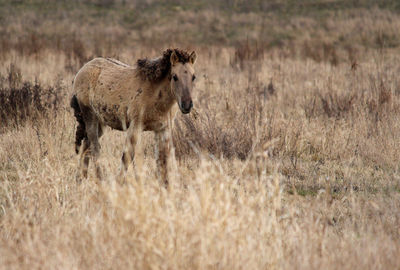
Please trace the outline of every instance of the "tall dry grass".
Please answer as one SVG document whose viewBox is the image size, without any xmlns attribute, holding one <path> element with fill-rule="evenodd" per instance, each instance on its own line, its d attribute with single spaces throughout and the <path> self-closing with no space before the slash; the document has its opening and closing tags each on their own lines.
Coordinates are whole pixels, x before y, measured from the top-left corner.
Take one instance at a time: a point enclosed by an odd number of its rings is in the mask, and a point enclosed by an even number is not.
<svg viewBox="0 0 400 270">
<path fill-rule="evenodd" d="M 51 116 L 28 120 L 17 129 L 8 126 L 1 135 L 0 242 L 0 264 L 3 269 L 140 268 L 221 268 L 338 269 L 393 269 L 399 265 L 399 174 L 398 161 L 399 125 L 397 119 L 399 104 L 398 56 L 389 52 L 372 54 L 359 63 L 355 71 L 348 62 L 334 66 L 329 63 L 298 59 L 283 59 L 273 53 L 254 60 L 245 60 L 242 69 L 232 49 L 216 48 L 209 51 L 200 49 L 197 67 L 198 81 L 194 95 L 196 115 L 178 116 L 175 122 L 174 137 L 176 161 L 171 163 L 171 187 L 166 191 L 156 178 L 152 135 L 144 133 L 137 157 L 137 168 L 128 172 L 128 185 L 120 186 L 114 182 L 124 141 L 122 133 L 108 130 L 101 140 L 102 148 L 100 161 L 106 172 L 106 182 L 97 183 L 92 171 L 89 180 L 79 184 L 74 179 L 78 160 L 73 151 L 75 122 L 70 109 L 66 105 L 58 107 Z M 61 78 L 43 66 L 43 80 L 57 84 L 64 96 L 70 96 L 72 73 L 61 64 Z M 38 68 L 41 61 L 18 56 L 13 63 L 22 70 L 27 59 Z M 21 73 L 21 82 L 36 72 L 33 66 Z M 53 60 L 62 64 L 70 61 L 60 54 Z M 2 68 L 1 72 L 5 77 L 10 68 Z"/>
</svg>

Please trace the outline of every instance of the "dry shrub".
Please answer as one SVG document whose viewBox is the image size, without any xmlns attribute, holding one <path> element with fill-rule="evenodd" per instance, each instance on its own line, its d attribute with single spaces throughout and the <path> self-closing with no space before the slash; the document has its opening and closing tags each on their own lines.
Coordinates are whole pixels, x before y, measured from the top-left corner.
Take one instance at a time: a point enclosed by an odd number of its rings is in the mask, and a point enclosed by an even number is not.
<svg viewBox="0 0 400 270">
<path fill-rule="evenodd" d="M 68 56 L 74 57 L 78 59 L 80 64 L 82 65 L 88 61 L 86 50 L 84 44 L 81 39 L 77 38 L 75 34 L 74 34 L 70 40 L 70 41 L 66 46 L 67 56 L 70 55 Z"/>
<path fill-rule="evenodd" d="M 347 93 L 343 95 L 340 95 L 336 93 L 328 93 L 323 96 L 324 95 L 319 95 L 320 100 L 322 104 L 323 113 L 327 116 L 330 117 L 340 118 L 352 111 L 355 100 L 357 96 L 356 94 L 352 93 Z"/>
<path fill-rule="evenodd" d="M 252 44 L 247 40 L 246 42 L 239 43 L 235 48 L 235 52 L 234 56 L 233 61 L 230 65 L 235 66 L 239 65 L 240 69 L 244 69 L 247 61 L 253 61 L 263 59 L 265 50 L 265 46 L 262 45 L 262 43 L 254 42 L 256 43 Z"/>
<path fill-rule="evenodd" d="M 373 84 L 373 89 L 374 93 L 368 99 L 366 104 L 369 112 L 373 114 L 382 114 L 387 107 L 391 105 L 392 97 L 392 91 L 385 85 L 383 81 L 380 81 L 379 85 Z"/>
<path fill-rule="evenodd" d="M 350 64 L 351 69 L 352 71 L 356 71 L 358 67 L 358 63 L 359 53 L 357 49 L 351 46 L 346 46 L 345 49 L 347 53 L 347 57 Z"/>
<path fill-rule="evenodd" d="M 321 116 L 323 115 L 328 117 L 337 119 L 349 117 L 349 114 L 364 112 L 375 118 L 373 119 L 379 119 L 390 110 L 394 113 L 397 112 L 397 107 L 392 105 L 392 90 L 388 88 L 382 80 L 378 83 L 372 80 L 370 87 L 367 91 L 361 92 L 355 89 L 348 91 L 341 92 L 333 91 L 325 92 L 315 91 L 313 95 L 307 98 L 303 107 L 305 114 L 307 118 Z"/>
<path fill-rule="evenodd" d="M 20 69 L 14 65 L 11 64 L 6 78 L 0 75 L 0 115 L 1 129 L 9 127 L 18 127 L 28 121 L 34 121 L 41 118 L 46 117 L 50 114 L 54 114 L 62 107 L 63 101 L 63 93 L 62 88 L 58 82 L 54 86 L 45 88 L 38 82 L 32 83 L 27 81 L 23 81 Z"/>
<path fill-rule="evenodd" d="M 244 113 L 234 121 L 223 126 L 218 126 L 218 122 L 215 118 L 215 115 L 206 112 L 204 116 L 200 116 L 196 119 L 191 117 L 183 116 L 177 121 L 175 123 L 175 127 L 173 134 L 173 139 L 176 152 L 178 158 L 181 159 L 194 154 L 199 154 L 199 151 L 215 157 L 236 158 L 243 160 L 247 157 L 251 150 L 254 138 L 254 131 L 248 129 L 248 114 Z"/>
<path fill-rule="evenodd" d="M 37 32 L 37 30 L 29 30 L 23 35 L 19 35 L 15 40 L 13 39 L 0 38 L 0 41 L 2 45 L 0 53 L 5 58 L 10 51 L 16 51 L 18 55 L 33 56 L 45 56 L 51 50 L 61 52 L 66 55 L 68 59 L 77 61 L 81 65 L 87 62 L 91 57 L 88 52 L 87 46 L 81 36 L 73 30 L 69 32 L 57 33 L 50 37 L 42 33 Z M 12 34 L 10 32 L 4 31 L 4 36 L 6 37 Z"/>
<path fill-rule="evenodd" d="M 46 47 L 48 46 L 46 41 L 39 33 L 35 32 L 32 32 L 18 37 L 18 40 L 14 47 L 18 52 L 19 54 L 24 55 L 36 55 Z"/>
<path fill-rule="evenodd" d="M 66 65 L 66 69 L 74 73 L 80 67 L 87 62 L 92 58 L 88 56 L 87 50 L 82 40 L 83 39 L 78 38 L 75 33 L 73 33 L 70 38 L 69 38 L 63 42 L 62 49 L 65 54 L 66 54 L 68 61 Z M 75 61 L 77 62 L 75 66 Z"/>
<path fill-rule="evenodd" d="M 302 47 L 301 55 L 306 59 L 311 59 L 317 62 L 328 62 L 334 66 L 337 66 L 339 62 L 339 57 L 335 45 L 328 43 L 322 42 L 315 42 L 305 41 L 303 44 L 303 49 Z"/>
</svg>

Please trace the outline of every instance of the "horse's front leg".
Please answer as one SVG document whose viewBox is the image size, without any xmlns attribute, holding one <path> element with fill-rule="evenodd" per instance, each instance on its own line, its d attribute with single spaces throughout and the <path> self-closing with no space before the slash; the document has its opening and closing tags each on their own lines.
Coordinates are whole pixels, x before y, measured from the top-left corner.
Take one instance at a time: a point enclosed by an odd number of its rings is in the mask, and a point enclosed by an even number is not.
<svg viewBox="0 0 400 270">
<path fill-rule="evenodd" d="M 125 182 L 126 171 L 131 163 L 134 163 L 135 150 L 137 142 L 139 129 L 132 122 L 129 128 L 128 127 L 125 149 L 122 155 L 121 162 L 121 164 L 118 181 L 121 183 Z"/>
<path fill-rule="evenodd" d="M 156 157 L 157 167 L 158 173 L 164 183 L 165 187 L 168 187 L 168 158 L 170 154 L 170 143 L 171 139 L 170 136 L 170 132 L 168 129 L 164 129 L 166 130 L 156 132 L 155 135 L 156 142 L 156 146 L 158 149 L 158 151 L 156 151 Z"/>
</svg>

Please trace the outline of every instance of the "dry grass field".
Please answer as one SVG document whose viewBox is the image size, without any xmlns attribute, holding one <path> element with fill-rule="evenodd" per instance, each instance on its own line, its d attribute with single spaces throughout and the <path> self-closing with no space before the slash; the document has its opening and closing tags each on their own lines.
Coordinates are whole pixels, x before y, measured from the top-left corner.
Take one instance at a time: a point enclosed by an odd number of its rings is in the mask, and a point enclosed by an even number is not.
<svg viewBox="0 0 400 270">
<path fill-rule="evenodd" d="M 396 1 L 383 1 L 373 6 L 374 1 L 306 1 L 301 5 L 288 1 L 221 1 L 213 6 L 213 1 L 121 1 L 103 0 L 81 1 L 0 1 L 0 269 L 400 269 L 400 64 L 400 7 Z M 72 79 L 83 63 L 96 56 L 111 56 L 132 65 L 140 57 L 156 57 L 169 46 L 197 51 L 196 73 L 198 80 L 193 96 L 195 112 L 185 116 L 179 113 L 174 122 L 173 136 L 175 161 L 170 162 L 170 188 L 166 190 L 156 176 L 152 134 L 143 133 L 136 158 L 136 167 L 128 170 L 127 185 L 118 185 L 115 180 L 124 144 L 124 134 L 108 128 L 100 141 L 102 146 L 100 160 L 107 179 L 99 183 L 91 166 L 88 180 L 78 184 L 75 179 L 78 157 L 74 151 L 76 122 L 69 104 L 72 88 Z"/>
</svg>

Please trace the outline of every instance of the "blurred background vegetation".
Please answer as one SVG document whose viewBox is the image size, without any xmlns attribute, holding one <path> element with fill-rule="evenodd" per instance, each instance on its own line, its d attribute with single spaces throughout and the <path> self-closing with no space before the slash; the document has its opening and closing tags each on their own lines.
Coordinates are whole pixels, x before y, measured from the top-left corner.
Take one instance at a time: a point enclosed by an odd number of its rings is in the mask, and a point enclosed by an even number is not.
<svg viewBox="0 0 400 270">
<path fill-rule="evenodd" d="M 399 26 L 400 1 L 392 0 L 306 0 L 302 1 L 286 0 L 263 1 L 257 0 L 223 0 L 219 1 L 205 0 L 169 0 L 163 1 L 141 0 L 130 1 L 122 0 L 16 0 L 12 1 L 0 0 L 0 44 L 2 53 L 15 49 L 21 53 L 34 54 L 45 48 L 60 50 L 84 60 L 90 56 L 99 55 L 117 56 L 122 48 L 144 46 L 163 49 L 170 46 L 188 47 L 225 46 L 235 47 L 248 58 L 257 57 L 266 50 L 280 48 L 283 56 L 312 58 L 317 61 L 330 61 L 333 65 L 344 59 L 353 58 L 355 52 L 366 49 L 395 48 L 400 46 Z"/>
</svg>

